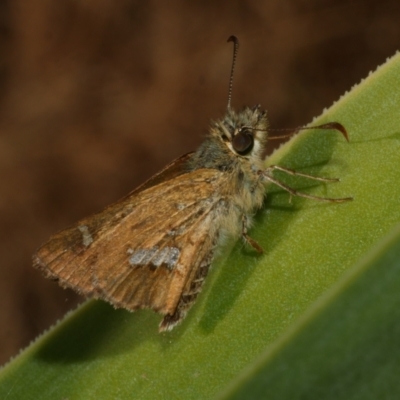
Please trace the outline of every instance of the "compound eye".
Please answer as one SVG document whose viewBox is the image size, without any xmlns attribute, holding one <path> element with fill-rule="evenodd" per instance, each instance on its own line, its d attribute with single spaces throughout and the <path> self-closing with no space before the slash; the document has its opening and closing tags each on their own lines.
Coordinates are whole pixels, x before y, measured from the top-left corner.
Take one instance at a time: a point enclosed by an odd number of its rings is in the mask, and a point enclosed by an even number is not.
<svg viewBox="0 0 400 400">
<path fill-rule="evenodd" d="M 253 148 L 254 144 L 254 139 L 252 134 L 250 130 L 248 129 L 243 129 L 238 132 L 234 137 L 232 141 L 232 145 L 234 150 L 239 154 L 241 155 L 245 155 L 249 153 Z"/>
</svg>

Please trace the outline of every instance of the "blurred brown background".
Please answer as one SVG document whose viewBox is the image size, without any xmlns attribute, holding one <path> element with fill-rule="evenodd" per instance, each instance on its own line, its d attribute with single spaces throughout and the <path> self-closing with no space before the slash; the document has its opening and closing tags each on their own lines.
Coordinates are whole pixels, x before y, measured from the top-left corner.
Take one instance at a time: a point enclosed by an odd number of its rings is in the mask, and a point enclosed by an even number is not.
<svg viewBox="0 0 400 400">
<path fill-rule="evenodd" d="M 53 233 L 118 199 L 176 157 L 195 148 L 206 131 L 210 119 L 223 115 L 226 105 L 232 46 L 225 42 L 229 35 L 236 34 L 241 42 L 233 95 L 233 106 L 261 104 L 268 110 L 272 127 L 294 127 L 308 122 L 398 49 L 400 41 L 400 3 L 396 1 L 291 0 L 283 1 L 180 1 L 42 0 L 0 2 L 0 250 L 1 256 L 0 275 L 0 365 L 77 303 L 77 296 L 44 279 L 31 265 L 31 256 L 35 249 Z"/>
</svg>

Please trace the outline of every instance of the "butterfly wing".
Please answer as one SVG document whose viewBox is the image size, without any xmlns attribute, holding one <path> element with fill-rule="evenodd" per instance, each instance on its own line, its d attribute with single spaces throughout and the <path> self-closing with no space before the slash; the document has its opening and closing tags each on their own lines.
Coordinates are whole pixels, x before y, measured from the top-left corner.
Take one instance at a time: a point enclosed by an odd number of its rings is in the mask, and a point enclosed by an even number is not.
<svg viewBox="0 0 400 400">
<path fill-rule="evenodd" d="M 218 209 L 222 203 L 217 193 L 221 183 L 222 173 L 213 169 L 202 169 L 180 174 L 174 165 L 172 174 L 168 175 L 168 169 L 161 172 L 163 179 L 158 175 L 122 200 L 91 217 L 84 219 L 70 228 L 55 235 L 39 249 L 33 263 L 49 277 L 59 280 L 60 284 L 71 288 L 84 295 L 102 298 L 115 306 L 133 310 L 141 308 L 150 308 L 166 316 L 160 326 L 161 330 L 170 329 L 181 320 L 199 292 L 209 267 L 218 233 Z"/>
</svg>

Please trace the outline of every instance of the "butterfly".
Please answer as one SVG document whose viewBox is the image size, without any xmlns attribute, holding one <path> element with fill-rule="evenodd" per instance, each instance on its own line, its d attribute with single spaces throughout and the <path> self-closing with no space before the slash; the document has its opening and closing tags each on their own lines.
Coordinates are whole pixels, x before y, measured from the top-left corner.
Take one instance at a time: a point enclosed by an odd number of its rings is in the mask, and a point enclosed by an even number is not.
<svg viewBox="0 0 400 400">
<path fill-rule="evenodd" d="M 227 111 L 224 117 L 212 123 L 208 135 L 198 149 L 177 159 L 121 200 L 96 214 L 83 219 L 71 227 L 52 236 L 34 255 L 34 266 L 43 272 L 46 277 L 56 280 L 64 287 L 68 287 L 85 296 L 103 299 L 116 307 L 133 311 L 138 309 L 149 308 L 163 315 L 159 328 L 160 332 L 170 330 L 183 320 L 201 290 L 215 254 L 228 238 L 235 239 L 241 238 L 258 253 L 263 251 L 260 245 L 248 235 L 253 216 L 262 206 L 265 195 L 265 184 L 273 182 L 293 195 L 335 202 L 347 201 L 352 198 L 331 199 L 318 197 L 298 192 L 274 178 L 273 173 L 277 169 L 293 175 L 299 175 L 322 181 L 336 181 L 336 179 L 314 177 L 278 166 L 264 167 L 263 153 L 268 139 L 268 122 L 266 113 L 258 106 L 245 108 L 237 113 L 230 106 L 233 73 L 238 44 L 237 38 L 233 36 L 227 39 L 234 42 L 234 57 L 232 67 Z M 338 123 L 330 123 L 319 128 L 338 129 L 347 139 L 347 134 L 343 126 Z"/>
</svg>

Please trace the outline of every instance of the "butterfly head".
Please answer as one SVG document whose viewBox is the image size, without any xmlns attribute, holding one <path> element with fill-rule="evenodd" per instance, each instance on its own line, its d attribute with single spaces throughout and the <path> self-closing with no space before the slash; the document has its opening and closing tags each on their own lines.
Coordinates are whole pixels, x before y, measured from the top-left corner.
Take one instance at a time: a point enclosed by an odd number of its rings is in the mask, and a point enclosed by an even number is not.
<svg viewBox="0 0 400 400">
<path fill-rule="evenodd" d="M 211 132 L 212 136 L 216 137 L 226 145 L 231 152 L 240 157 L 243 157 L 248 159 L 261 158 L 267 141 L 267 131 L 268 123 L 266 115 L 266 111 L 260 109 L 260 105 L 251 108 L 247 107 L 238 113 L 229 108 L 224 118 L 216 122 Z"/>
</svg>

